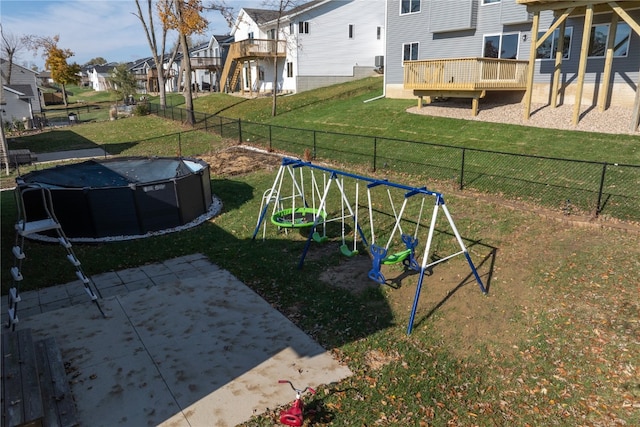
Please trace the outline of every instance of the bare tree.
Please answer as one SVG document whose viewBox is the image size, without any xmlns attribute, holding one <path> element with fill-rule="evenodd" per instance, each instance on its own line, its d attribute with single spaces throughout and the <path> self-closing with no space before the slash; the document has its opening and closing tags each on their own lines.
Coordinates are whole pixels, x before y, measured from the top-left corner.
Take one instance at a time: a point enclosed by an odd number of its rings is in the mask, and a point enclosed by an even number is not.
<svg viewBox="0 0 640 427">
<path fill-rule="evenodd" d="M 140 20 L 146 35 L 152 55 L 153 60 L 157 70 L 158 88 L 160 99 L 160 108 L 166 108 L 165 70 L 164 68 L 165 56 L 166 40 L 168 29 L 163 25 L 160 47 L 157 42 L 154 21 L 153 0 L 147 0 L 146 18 L 143 14 L 140 4 L 140 0 L 135 0 L 137 10 L 137 14 L 133 13 Z M 175 57 L 176 51 L 174 50 L 171 63 Z"/>
<path fill-rule="evenodd" d="M 13 34 L 5 32 L 0 23 L 0 36 L 2 40 L 1 53 L 3 59 L 7 60 L 8 64 L 6 79 L 6 84 L 11 84 L 11 80 L 12 66 L 22 50 L 26 49 L 26 45 L 23 39 L 18 37 Z"/>
<path fill-rule="evenodd" d="M 168 29 L 173 29 L 178 31 L 183 57 L 182 62 L 184 69 L 184 89 L 185 105 L 187 112 L 187 121 L 190 125 L 195 123 L 195 115 L 193 109 L 193 94 L 191 82 L 191 67 L 189 51 L 188 36 L 194 34 L 202 34 L 206 29 L 208 25 L 208 21 L 201 15 L 204 9 L 200 0 L 165 0 L 162 2 L 158 3 L 158 12 L 164 27 Z"/>
</svg>

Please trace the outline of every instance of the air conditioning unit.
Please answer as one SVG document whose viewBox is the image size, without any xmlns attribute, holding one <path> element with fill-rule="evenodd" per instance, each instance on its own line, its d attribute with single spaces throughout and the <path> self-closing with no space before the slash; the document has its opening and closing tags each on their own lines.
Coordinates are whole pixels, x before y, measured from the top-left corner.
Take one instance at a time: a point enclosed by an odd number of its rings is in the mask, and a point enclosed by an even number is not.
<svg viewBox="0 0 640 427">
<path fill-rule="evenodd" d="M 382 68 L 384 65 L 384 56 L 380 55 L 379 56 L 375 56 L 375 67 L 380 68 Z"/>
</svg>

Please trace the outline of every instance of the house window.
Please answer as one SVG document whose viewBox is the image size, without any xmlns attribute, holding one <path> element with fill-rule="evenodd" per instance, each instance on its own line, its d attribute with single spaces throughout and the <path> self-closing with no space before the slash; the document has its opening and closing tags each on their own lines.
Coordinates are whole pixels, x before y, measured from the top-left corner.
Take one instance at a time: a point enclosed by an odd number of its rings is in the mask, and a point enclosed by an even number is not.
<svg viewBox="0 0 640 427">
<path fill-rule="evenodd" d="M 274 29 L 269 29 L 267 32 L 267 38 L 270 39 L 275 40 L 276 30 Z"/>
<path fill-rule="evenodd" d="M 541 46 L 537 49 L 536 58 L 539 59 L 554 59 L 559 43 L 559 31 L 557 28 L 551 37 L 548 37 Z M 563 59 L 569 59 L 570 46 L 572 37 L 572 27 L 567 27 L 565 30 L 563 53 Z M 539 32 L 538 37 L 539 38 L 545 33 L 543 32 Z"/>
<path fill-rule="evenodd" d="M 249 32 L 247 37 L 249 40 L 253 40 L 254 38 L 254 34 L 253 32 Z"/>
<path fill-rule="evenodd" d="M 482 4 L 484 5 L 498 3 L 502 0 L 482 0 Z"/>
<path fill-rule="evenodd" d="M 403 44 L 403 59 L 404 61 L 413 60 L 417 60 L 418 58 L 418 44 L 419 43 L 415 42 L 413 43 L 409 43 Z"/>
<path fill-rule="evenodd" d="M 420 12 L 421 3 L 420 0 L 401 0 L 400 5 L 400 15 L 405 14 L 416 13 Z"/>
<path fill-rule="evenodd" d="M 610 24 L 598 24 L 591 27 L 591 35 L 588 56 L 591 57 L 604 57 L 607 47 L 609 32 L 609 28 Z M 631 31 L 629 25 L 625 23 L 617 23 L 614 45 L 614 57 L 625 57 L 628 55 L 629 45 L 629 40 L 631 35 Z"/>
<path fill-rule="evenodd" d="M 519 34 L 499 34 L 497 35 L 484 36 L 483 51 L 483 57 L 488 58 L 513 59 L 517 59 Z"/>
<path fill-rule="evenodd" d="M 381 28 L 379 25 L 376 30 L 376 36 L 377 40 L 380 40 L 381 38 Z"/>
<path fill-rule="evenodd" d="M 294 34 L 294 24 L 292 21 L 289 25 L 289 32 L 290 34 Z"/>
<path fill-rule="evenodd" d="M 298 32 L 302 34 L 302 33 L 307 34 L 309 33 L 309 22 L 299 22 L 298 25 Z"/>
<path fill-rule="evenodd" d="M 350 40 L 354 38 L 354 26 L 353 24 L 349 24 L 348 36 Z"/>
<path fill-rule="evenodd" d="M 292 62 L 288 62 L 287 61 L 286 66 L 287 77 L 293 77 L 293 64 Z"/>
</svg>

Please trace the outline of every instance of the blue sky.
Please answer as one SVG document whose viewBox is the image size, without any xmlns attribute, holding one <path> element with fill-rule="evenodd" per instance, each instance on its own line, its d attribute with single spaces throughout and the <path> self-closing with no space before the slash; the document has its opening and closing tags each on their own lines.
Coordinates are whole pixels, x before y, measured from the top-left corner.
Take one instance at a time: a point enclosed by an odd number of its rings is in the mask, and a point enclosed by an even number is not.
<svg viewBox="0 0 640 427">
<path fill-rule="evenodd" d="M 135 0 L 0 0 L 0 20 L 4 32 L 18 37 L 29 34 L 50 37 L 60 35 L 58 46 L 73 51 L 75 55 L 67 61 L 82 65 L 94 57 L 102 57 L 111 62 L 126 62 L 145 57 L 150 56 L 150 49 L 140 21 L 132 14 L 136 12 Z M 211 24 L 207 36 L 213 34 L 225 34 L 231 31 L 219 12 L 210 12 L 205 15 Z M 35 58 L 32 52 L 23 50 L 17 59 L 18 64 L 30 67 L 34 64 L 41 70 L 44 66 L 44 61 L 39 53 Z M 263 1 L 255 0 L 225 0 L 226 5 L 233 7 L 236 13 L 243 7 L 266 8 Z M 169 47 L 173 45 L 176 37 L 172 34 L 168 41 Z M 141 6 L 145 14 L 146 0 L 141 0 Z M 212 0 L 204 0 L 205 5 Z"/>
</svg>

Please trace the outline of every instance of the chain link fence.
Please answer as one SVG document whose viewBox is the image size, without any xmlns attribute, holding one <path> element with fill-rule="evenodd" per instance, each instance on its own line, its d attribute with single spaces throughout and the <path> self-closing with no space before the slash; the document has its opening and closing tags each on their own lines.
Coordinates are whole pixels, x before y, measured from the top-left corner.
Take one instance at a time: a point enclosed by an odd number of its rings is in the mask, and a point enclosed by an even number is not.
<svg viewBox="0 0 640 427">
<path fill-rule="evenodd" d="M 213 132 L 221 136 L 268 150 L 288 153 L 292 156 L 302 158 L 309 154 L 315 159 L 377 171 L 387 170 L 419 177 L 427 181 L 447 182 L 459 188 L 530 202 L 568 214 L 587 214 L 636 221 L 640 221 L 640 165 L 584 161 L 509 153 L 390 138 L 305 129 L 250 122 L 195 112 L 196 121 L 194 128 Z M 164 111 L 152 105 L 149 110 L 154 114 L 184 122 L 187 118 L 186 110 L 168 106 Z"/>
</svg>

